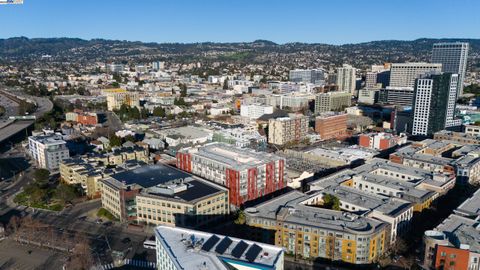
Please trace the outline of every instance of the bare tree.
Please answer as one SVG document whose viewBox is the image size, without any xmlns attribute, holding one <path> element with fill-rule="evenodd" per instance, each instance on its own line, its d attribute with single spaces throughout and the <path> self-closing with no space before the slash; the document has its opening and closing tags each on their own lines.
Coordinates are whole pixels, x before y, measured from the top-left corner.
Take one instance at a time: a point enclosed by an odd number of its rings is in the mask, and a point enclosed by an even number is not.
<svg viewBox="0 0 480 270">
<path fill-rule="evenodd" d="M 94 262 L 89 241 L 87 237 L 84 234 L 78 233 L 75 236 L 75 246 L 74 251 L 71 257 L 68 264 L 68 269 L 79 269 L 77 270 L 86 269 L 90 269 Z"/>
</svg>

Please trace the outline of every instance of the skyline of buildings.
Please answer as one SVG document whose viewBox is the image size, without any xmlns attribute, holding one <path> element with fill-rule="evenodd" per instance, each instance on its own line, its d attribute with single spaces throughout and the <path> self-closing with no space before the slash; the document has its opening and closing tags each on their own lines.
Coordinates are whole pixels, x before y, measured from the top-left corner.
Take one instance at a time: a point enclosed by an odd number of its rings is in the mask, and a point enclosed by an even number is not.
<svg viewBox="0 0 480 270">
<path fill-rule="evenodd" d="M 400 254 L 433 269 L 445 266 L 476 267 L 480 258 L 474 245 L 468 248 L 463 245 L 480 244 L 477 240 L 463 239 L 458 243 L 451 236 L 476 235 L 477 218 L 465 213 L 472 210 L 472 203 L 466 202 L 435 228 L 418 225 L 420 218 L 443 206 L 438 204 L 461 190 L 469 193 L 480 181 L 480 128 L 475 123 L 480 116 L 475 99 L 464 95 L 459 101 L 460 74 L 445 72 L 444 63 L 461 67 L 469 45 L 453 46 L 454 53 L 444 52 L 449 44 L 436 44 L 432 51 L 439 63 L 387 63 L 358 68 L 345 64 L 322 69 L 296 63 L 288 68 L 275 66 L 276 72 L 267 71 L 264 65 L 250 63 L 247 68 L 213 62 L 178 63 L 160 58 L 126 62 L 120 57 L 109 63 L 96 63 L 89 72 L 53 75 L 43 78 L 41 72 L 19 77 L 19 84 L 28 82 L 49 94 L 55 110 L 46 117 L 39 115 L 35 129 L 42 129 L 42 134 L 34 132 L 22 146 L 37 167 L 50 170 L 49 192 L 41 198 L 47 206 L 58 203 L 59 207 L 80 207 L 76 199 L 98 199 L 102 206 L 92 206 L 92 213 L 72 220 L 79 223 L 86 221 L 102 227 L 107 232 L 121 226 L 145 235 L 154 233 L 157 238 L 144 241 L 145 254 L 155 259 L 157 269 L 170 268 L 283 269 L 296 258 L 318 264 L 376 267 L 386 259 L 391 266 L 399 263 L 387 255 L 390 251 Z M 40 96 L 0 93 L 1 104 L 31 102 L 42 108 Z M 31 116 L 8 107 L 2 119 L 6 126 L 29 120 Z M 14 203 L 29 205 L 35 198 L 34 185 L 29 185 L 27 191 L 19 190 L 26 203 L 17 198 Z M 78 197 L 64 202 L 59 199 L 64 185 L 76 190 Z M 0 65 L 0 80 L 6 77 L 12 83 L 14 70 L 4 71 Z M 417 252 L 400 250 L 404 241 L 412 241 Z M 128 248 L 139 252 L 136 242 L 119 251 L 116 256 Z M 456 235 L 453 227 L 460 224 L 466 230 Z M 116 227 L 102 223 L 109 215 Z M 425 231 L 424 244 L 415 237 Z M 124 240 L 110 236 L 115 246 Z M 133 114 L 131 108 L 137 108 L 139 113 Z"/>
</svg>

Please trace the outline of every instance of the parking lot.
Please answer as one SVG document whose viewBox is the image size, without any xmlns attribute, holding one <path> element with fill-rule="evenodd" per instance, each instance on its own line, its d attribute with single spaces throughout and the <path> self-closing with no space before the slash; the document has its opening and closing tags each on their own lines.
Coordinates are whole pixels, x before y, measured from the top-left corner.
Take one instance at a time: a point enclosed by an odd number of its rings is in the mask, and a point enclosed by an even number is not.
<svg viewBox="0 0 480 270">
<path fill-rule="evenodd" d="M 46 249 L 30 246 L 20 244 L 10 239 L 6 239 L 0 242 L 0 269 L 14 269 L 19 270 L 42 269 L 62 269 L 63 264 L 65 261 L 66 256 L 62 253 Z"/>
</svg>

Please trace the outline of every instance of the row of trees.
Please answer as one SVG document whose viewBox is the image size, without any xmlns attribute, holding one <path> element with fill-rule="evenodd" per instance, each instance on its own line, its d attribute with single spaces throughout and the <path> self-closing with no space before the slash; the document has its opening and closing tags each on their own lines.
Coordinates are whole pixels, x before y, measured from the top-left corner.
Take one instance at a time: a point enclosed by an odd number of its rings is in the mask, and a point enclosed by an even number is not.
<svg viewBox="0 0 480 270">
<path fill-rule="evenodd" d="M 87 236 L 81 233 L 70 234 L 66 232 L 60 232 L 50 225 L 46 224 L 34 219 L 30 216 L 23 217 L 13 216 L 9 221 L 6 229 L 8 234 L 15 240 L 23 243 L 27 242 L 33 244 L 52 247 L 68 251 L 68 256 L 66 266 L 67 269 L 90 269 L 94 264 L 94 258 L 91 251 L 91 244 Z"/>
<path fill-rule="evenodd" d="M 125 104 L 123 104 L 120 108 L 120 109 L 115 111 L 115 113 L 119 116 L 122 121 L 145 119 L 148 117 L 148 112 L 146 109 L 142 108 L 143 109 L 139 109 L 136 107 L 132 107 Z"/>
</svg>

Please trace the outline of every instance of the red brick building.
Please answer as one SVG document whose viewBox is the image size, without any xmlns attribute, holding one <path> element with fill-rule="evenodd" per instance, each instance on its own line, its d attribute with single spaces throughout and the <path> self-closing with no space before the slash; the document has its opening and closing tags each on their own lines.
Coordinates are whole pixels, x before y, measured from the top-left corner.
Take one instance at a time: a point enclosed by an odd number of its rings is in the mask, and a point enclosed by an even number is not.
<svg viewBox="0 0 480 270">
<path fill-rule="evenodd" d="M 469 263 L 469 259 L 470 251 L 467 249 L 461 249 L 454 247 L 446 246 L 442 246 L 438 245 L 436 252 L 434 269 L 445 270 L 468 270 Z"/>
<path fill-rule="evenodd" d="M 331 139 L 342 140 L 348 137 L 347 128 L 347 114 L 341 114 L 335 113 L 329 112 L 331 113 L 325 113 L 318 116 L 315 120 L 315 132 L 319 134 L 322 140 L 329 140 Z"/>
<path fill-rule="evenodd" d="M 96 114 L 94 113 L 82 113 L 77 115 L 77 122 L 84 125 L 94 125 L 98 124 L 98 118 Z"/>
<path fill-rule="evenodd" d="M 286 180 L 285 159 L 279 156 L 268 153 L 259 153 L 252 150 L 241 149 L 233 146 L 220 143 L 212 143 L 200 147 L 183 149 L 177 152 L 176 157 L 176 162 L 177 168 L 197 175 L 209 180 L 227 187 L 229 190 L 229 200 L 231 204 L 239 206 L 248 201 L 254 200 L 263 196 L 284 188 L 287 184 Z"/>
<path fill-rule="evenodd" d="M 358 145 L 362 146 L 362 147 L 380 150 L 384 150 L 393 147 L 396 145 L 406 144 L 406 136 L 398 136 L 386 133 L 371 133 L 369 134 L 360 134 L 358 141 Z"/>
</svg>

